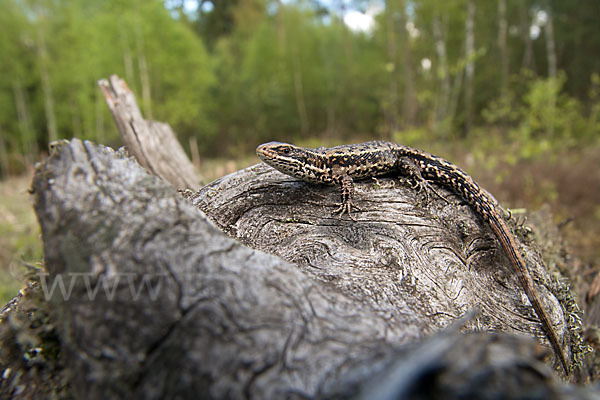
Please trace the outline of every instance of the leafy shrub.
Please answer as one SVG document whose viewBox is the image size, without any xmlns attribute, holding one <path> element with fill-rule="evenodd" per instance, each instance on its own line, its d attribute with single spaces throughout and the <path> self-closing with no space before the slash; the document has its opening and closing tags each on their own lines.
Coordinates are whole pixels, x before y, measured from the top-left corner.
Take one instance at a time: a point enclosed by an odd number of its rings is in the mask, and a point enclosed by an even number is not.
<svg viewBox="0 0 600 400">
<path fill-rule="evenodd" d="M 544 153 L 553 148 L 564 147 L 571 147 L 582 141 L 593 140 L 600 130 L 600 106 L 595 98 L 600 97 L 600 77 L 592 75 L 592 88 L 590 95 L 593 105 L 588 118 L 580 101 L 563 92 L 563 88 L 566 81 L 566 75 L 562 72 L 555 78 L 532 78 L 526 87 L 525 93 L 519 98 L 512 92 L 494 101 L 482 114 L 488 124 L 502 124 L 509 127 L 507 140 L 518 144 L 518 158 L 528 159 Z"/>
</svg>

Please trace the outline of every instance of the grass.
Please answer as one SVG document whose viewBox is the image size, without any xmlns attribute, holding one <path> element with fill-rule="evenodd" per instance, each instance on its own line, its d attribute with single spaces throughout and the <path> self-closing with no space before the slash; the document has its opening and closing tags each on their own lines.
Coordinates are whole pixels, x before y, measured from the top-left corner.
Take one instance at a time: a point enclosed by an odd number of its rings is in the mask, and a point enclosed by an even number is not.
<svg viewBox="0 0 600 400">
<path fill-rule="evenodd" d="M 24 263 L 36 264 L 42 260 L 42 246 L 39 227 L 33 209 L 28 191 L 31 175 L 16 176 L 0 181 L 0 233 L 0 304 L 4 304 L 17 294 L 22 285 L 25 268 Z"/>
</svg>

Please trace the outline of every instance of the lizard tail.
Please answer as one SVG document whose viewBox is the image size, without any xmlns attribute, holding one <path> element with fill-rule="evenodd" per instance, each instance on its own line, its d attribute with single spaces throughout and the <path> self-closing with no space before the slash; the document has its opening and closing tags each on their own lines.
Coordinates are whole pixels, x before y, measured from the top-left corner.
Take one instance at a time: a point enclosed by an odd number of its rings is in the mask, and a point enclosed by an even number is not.
<svg viewBox="0 0 600 400">
<path fill-rule="evenodd" d="M 568 377 L 569 374 L 569 368 L 557 334 L 551 323 L 549 318 L 535 290 L 533 281 L 525 263 L 519 252 L 515 242 L 505 223 L 497 213 L 493 211 L 489 218 L 489 222 L 492 229 L 500 241 L 514 268 L 521 285 L 541 322 L 553 349 L 556 355 L 559 359 Z"/>
</svg>

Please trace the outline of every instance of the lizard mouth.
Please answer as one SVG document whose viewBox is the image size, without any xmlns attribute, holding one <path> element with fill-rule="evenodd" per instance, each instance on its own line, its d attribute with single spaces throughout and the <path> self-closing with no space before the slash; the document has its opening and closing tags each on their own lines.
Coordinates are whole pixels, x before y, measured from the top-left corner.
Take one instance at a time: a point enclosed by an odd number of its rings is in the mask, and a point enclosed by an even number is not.
<svg viewBox="0 0 600 400">
<path fill-rule="evenodd" d="M 276 142 L 269 142 L 259 145 L 256 149 L 256 153 L 259 159 L 260 159 L 265 162 L 272 160 L 274 160 L 278 154 L 276 150 L 272 147 L 275 145 L 280 144 L 282 143 Z"/>
<path fill-rule="evenodd" d="M 269 151 L 267 145 L 268 144 L 262 144 L 256 148 L 256 153 L 259 159 L 260 159 L 263 161 L 264 161 L 270 157 L 268 155 Z"/>
</svg>

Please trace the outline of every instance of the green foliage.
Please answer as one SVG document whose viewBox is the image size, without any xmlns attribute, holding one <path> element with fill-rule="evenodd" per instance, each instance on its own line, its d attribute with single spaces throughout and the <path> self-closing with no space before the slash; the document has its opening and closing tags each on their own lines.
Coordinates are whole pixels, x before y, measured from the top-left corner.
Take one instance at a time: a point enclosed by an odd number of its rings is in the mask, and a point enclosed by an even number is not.
<svg viewBox="0 0 600 400">
<path fill-rule="evenodd" d="M 163 0 L 107 0 L 92 2 L 84 0 L 5 0 L 0 18 L 0 168 L 20 169 L 38 158 L 54 131 L 60 137 L 74 136 L 117 145 L 117 133 L 97 85 L 97 80 L 115 73 L 123 77 L 136 94 L 145 117 L 169 122 L 185 144 L 194 135 L 203 154 L 237 154 L 250 151 L 257 143 L 273 139 L 303 141 L 316 137 L 323 141 L 392 137 L 397 129 L 411 142 L 416 136 L 445 141 L 460 137 L 474 142 L 478 128 L 489 124 L 499 128 L 507 140 L 523 143 L 519 154 L 510 157 L 532 157 L 548 148 L 593 140 L 600 131 L 600 79 L 592 63 L 578 54 L 595 54 L 600 42 L 595 20 L 579 6 L 585 0 L 552 4 L 555 48 L 573 57 L 558 56 L 558 78 L 547 79 L 548 46 L 543 25 L 538 26 L 542 34 L 532 41 L 529 31 L 537 12 L 548 8 L 548 2 L 507 0 L 507 53 L 500 52 L 498 7 L 496 2 L 475 2 L 474 53 L 466 54 L 465 48 L 468 0 L 384 1 L 385 8 L 374 17 L 374 28 L 368 32 L 352 31 L 341 19 L 356 7 L 366 7 L 370 2 L 354 2 L 343 11 L 336 2 L 256 0 L 199 1 L 213 8 L 200 8 L 193 14 L 184 10 L 183 3 Z M 474 66 L 471 107 L 467 107 L 466 69 Z M 509 78 L 502 75 L 499 64 L 506 53 Z M 466 132 L 465 127 L 472 118 L 472 131 Z"/>
<path fill-rule="evenodd" d="M 310 134 L 334 135 L 338 136 L 351 132 L 370 132 L 377 126 L 381 111 L 377 99 L 377 87 L 373 83 L 381 80 L 383 62 L 373 65 L 378 56 L 378 49 L 372 47 L 367 36 L 353 37 L 346 27 L 337 22 L 329 24 L 314 21 L 314 10 L 290 7 L 281 9 L 276 16 L 263 15 L 262 19 L 256 18 L 253 27 L 243 27 L 244 35 L 237 31 L 230 37 L 219 40 L 215 48 L 216 72 L 219 82 L 216 92 L 218 107 L 217 129 L 226 137 L 232 152 L 247 151 L 258 142 L 276 139 L 303 140 Z M 249 145 L 247 138 L 252 138 L 253 142 Z"/>
<path fill-rule="evenodd" d="M 199 0 L 199 17 L 195 22 L 196 29 L 205 40 L 208 46 L 212 48 L 217 40 L 222 36 L 230 34 L 234 26 L 233 8 L 239 3 L 239 0 L 223 0 L 217 1 L 203 0 Z M 207 13 L 202 7 L 206 3 L 210 3 L 212 9 Z"/>
<path fill-rule="evenodd" d="M 215 83 L 212 64 L 202 42 L 188 26 L 172 19 L 161 0 L 136 1 L 108 0 L 101 2 L 91 2 L 83 0 L 31 1 L 6 0 L 0 20 L 0 51 L 7 62 L 0 63 L 0 105 L 7 105 L 0 110 L 0 130 L 10 153 L 32 154 L 47 145 L 52 115 L 59 137 L 75 136 L 109 143 L 116 140 L 117 133 L 96 81 L 115 73 L 123 76 L 135 92 L 146 116 L 170 122 L 176 131 L 184 136 L 197 135 L 208 138 L 214 134 L 210 93 Z M 49 85 L 44 86 L 44 77 Z"/>
<path fill-rule="evenodd" d="M 554 136 L 563 139 L 574 139 L 587 136 L 584 119 L 579 101 L 561 92 L 566 80 L 565 74 L 560 74 L 557 78 L 537 79 L 530 84 L 529 89 L 524 98 L 525 107 L 520 131 L 527 137 L 541 137 L 548 136 L 550 140 Z"/>
<path fill-rule="evenodd" d="M 598 92 L 593 82 L 596 78 L 592 77 L 592 87 L 590 94 L 591 111 L 587 117 L 581 101 L 565 93 L 564 88 L 566 81 L 565 73 L 560 73 L 557 78 L 539 78 L 531 77 L 521 98 L 516 99 L 513 91 L 504 96 L 499 98 L 491 103 L 490 107 L 485 109 L 482 114 L 486 121 L 490 124 L 499 124 L 503 123 L 513 127 L 508 130 L 508 140 L 518 144 L 519 149 L 518 158 L 528 159 L 545 153 L 555 147 L 559 148 L 574 146 L 581 142 L 592 142 L 598 137 L 598 109 L 596 97 Z M 516 154 L 506 154 L 506 161 L 513 164 L 517 161 Z"/>
<path fill-rule="evenodd" d="M 166 121 L 173 126 L 174 130 L 185 138 L 196 134 L 206 141 L 211 140 L 214 133 L 214 123 L 210 116 L 214 109 L 210 93 L 215 81 L 210 58 L 202 43 L 188 27 L 171 19 L 160 2 L 142 2 L 147 9 L 148 17 L 143 19 L 142 32 L 151 79 L 153 110 L 156 114 L 155 119 Z M 161 26 L 161 34 L 154 38 L 157 26 Z"/>
<path fill-rule="evenodd" d="M 409 146 L 414 147 L 423 147 L 419 145 L 430 141 L 430 132 L 426 129 L 420 127 L 418 128 L 411 128 L 393 133 L 392 140 L 398 143 Z"/>
<path fill-rule="evenodd" d="M 591 84 L 589 94 L 590 109 L 587 130 L 589 134 L 596 137 L 600 137 L 600 74 L 594 73 L 591 77 Z"/>
</svg>

